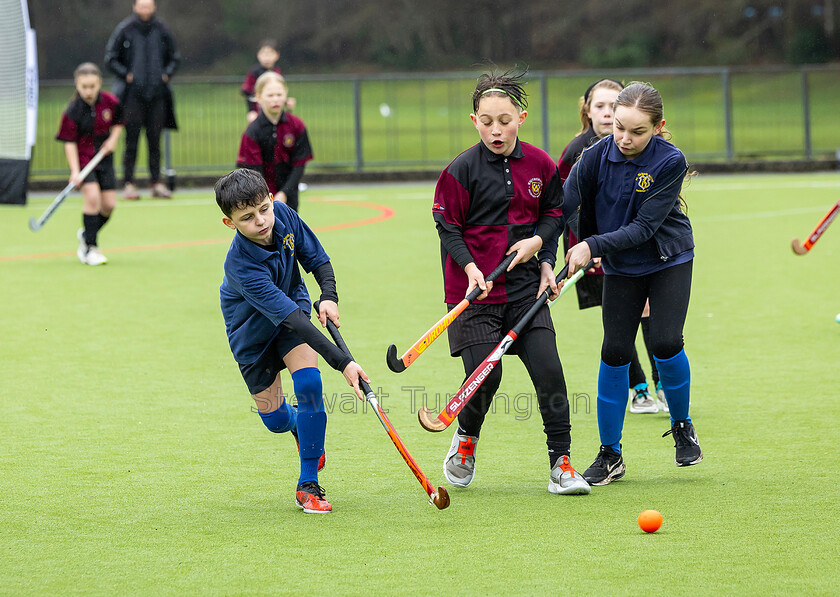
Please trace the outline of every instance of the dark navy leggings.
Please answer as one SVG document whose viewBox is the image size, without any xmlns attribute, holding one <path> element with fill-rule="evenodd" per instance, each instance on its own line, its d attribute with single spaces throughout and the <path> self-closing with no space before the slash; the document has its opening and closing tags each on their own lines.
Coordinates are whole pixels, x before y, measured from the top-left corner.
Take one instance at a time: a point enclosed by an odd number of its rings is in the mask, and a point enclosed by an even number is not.
<svg viewBox="0 0 840 597">
<path fill-rule="evenodd" d="M 604 333 L 601 356 L 604 363 L 613 367 L 629 364 L 634 353 L 635 339 L 646 300 L 650 299 L 650 350 L 660 360 L 672 358 L 683 349 L 683 330 L 689 303 L 693 261 L 682 264 L 676 265 L 645 276 L 633 277 L 617 275 L 605 275 L 603 295 L 602 314 Z"/>
</svg>

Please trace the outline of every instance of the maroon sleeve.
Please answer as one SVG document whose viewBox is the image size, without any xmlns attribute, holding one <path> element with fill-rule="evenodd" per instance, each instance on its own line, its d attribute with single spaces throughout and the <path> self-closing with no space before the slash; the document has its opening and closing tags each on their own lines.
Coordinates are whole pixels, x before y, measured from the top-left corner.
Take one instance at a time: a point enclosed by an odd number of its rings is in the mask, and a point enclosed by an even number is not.
<svg viewBox="0 0 840 597">
<path fill-rule="evenodd" d="M 252 69 L 248 73 L 241 87 L 241 92 L 247 97 L 253 96 L 255 88 L 256 77 Z"/>
<path fill-rule="evenodd" d="M 65 111 L 62 115 L 60 126 L 56 139 L 63 142 L 78 142 L 78 137 L 79 139 L 77 124 L 69 117 Z"/>
<path fill-rule="evenodd" d="M 290 156 L 290 162 L 293 167 L 302 166 L 313 159 L 312 151 L 307 131 L 302 120 L 291 115 L 286 116 L 295 121 L 296 138 L 295 143 Z"/>
<path fill-rule="evenodd" d="M 262 171 L 263 162 L 261 150 L 257 141 L 250 137 L 247 132 L 243 135 L 241 141 L 237 159 L 237 166 Z"/>
</svg>

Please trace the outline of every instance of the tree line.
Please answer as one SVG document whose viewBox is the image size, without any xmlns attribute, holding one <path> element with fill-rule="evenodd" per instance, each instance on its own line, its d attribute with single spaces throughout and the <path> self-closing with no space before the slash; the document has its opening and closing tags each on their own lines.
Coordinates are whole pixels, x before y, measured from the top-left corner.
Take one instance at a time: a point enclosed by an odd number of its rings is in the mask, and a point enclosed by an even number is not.
<svg viewBox="0 0 840 597">
<path fill-rule="evenodd" d="M 360 3 L 343 0 L 197 0 L 193 2 L 158 0 L 158 15 L 172 29 L 183 58 L 181 74 L 240 75 L 255 61 L 256 46 L 262 38 L 274 38 L 280 43 L 281 67 L 286 73 L 469 70 L 491 61 L 500 65 L 520 64 L 542 69 L 736 65 L 778 63 L 800 64 L 835 61 L 840 57 L 835 0 L 678 0 L 658 4 L 645 0 L 607 0 L 504 3 L 492 0 L 368 0 Z M 131 13 L 131 0 L 57 0 L 30 3 L 30 17 L 38 39 L 41 78 L 68 78 L 78 63 L 89 60 L 101 65 L 106 41 L 116 24 Z"/>
</svg>

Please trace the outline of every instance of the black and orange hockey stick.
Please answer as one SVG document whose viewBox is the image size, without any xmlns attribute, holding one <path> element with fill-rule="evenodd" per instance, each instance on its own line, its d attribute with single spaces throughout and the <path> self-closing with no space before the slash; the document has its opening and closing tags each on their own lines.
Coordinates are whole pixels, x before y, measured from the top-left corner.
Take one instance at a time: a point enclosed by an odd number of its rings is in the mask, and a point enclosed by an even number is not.
<svg viewBox="0 0 840 597">
<path fill-rule="evenodd" d="M 417 359 L 429 345 L 435 341 L 448 327 L 483 291 L 478 286 L 471 292 L 415 342 L 409 350 L 404 353 L 402 357 L 397 358 L 397 348 L 393 343 L 387 348 L 386 361 L 388 366 L 394 373 L 401 373 Z M 509 255 L 484 279 L 488 282 L 492 282 L 505 271 L 517 254 L 517 250 Z"/>
<path fill-rule="evenodd" d="M 838 201 L 821 220 L 806 240 L 804 244 L 800 243 L 799 238 L 794 238 L 791 243 L 792 249 L 797 255 L 804 255 L 808 253 L 813 246 L 822 235 L 835 218 L 840 214 L 840 201 Z"/>
<path fill-rule="evenodd" d="M 554 301 L 549 301 L 549 289 L 545 290 L 538 298 L 534 304 L 505 336 L 502 340 L 466 380 L 458 391 L 437 415 L 425 407 L 421 407 L 418 412 L 418 418 L 421 424 L 427 431 L 438 432 L 445 430 L 457 416 L 495 367 L 500 363 L 501 359 L 524 328 L 531 320 L 542 306 L 548 302 L 549 306 L 558 299 L 582 277 L 586 272 L 595 265 L 591 260 L 586 266 L 578 270 L 562 287 L 558 296 Z M 557 284 L 561 282 L 569 272 L 567 264 L 556 277 Z"/>
<path fill-rule="evenodd" d="M 446 489 L 440 485 L 436 490 L 416 461 L 408 451 L 404 443 L 381 407 L 370 385 L 361 378 L 359 380 L 360 387 L 365 394 L 366 400 L 372 407 L 378 419 L 383 426 L 402 457 L 429 496 L 429 502 L 433 504 L 439 509 L 445 509 L 450 505 L 450 499 Z M 339 348 L 352 359 L 352 355 L 334 323 L 327 317 L 327 327 L 334 341 Z M 319 301 L 314 304 L 315 312 L 318 312 Z"/>
</svg>

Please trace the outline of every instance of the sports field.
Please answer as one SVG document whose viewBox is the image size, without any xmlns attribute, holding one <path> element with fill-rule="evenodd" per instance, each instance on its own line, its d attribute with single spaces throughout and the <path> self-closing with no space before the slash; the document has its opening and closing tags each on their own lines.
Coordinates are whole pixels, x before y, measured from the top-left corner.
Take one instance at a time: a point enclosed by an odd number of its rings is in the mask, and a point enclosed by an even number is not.
<svg viewBox="0 0 840 597">
<path fill-rule="evenodd" d="M 217 300 L 223 260 L 230 237 L 209 191 L 178 193 L 174 201 L 121 202 L 99 241 L 111 263 L 97 268 L 81 266 L 75 256 L 75 232 L 81 222 L 78 194 L 68 200 L 38 234 L 28 231 L 27 220 L 41 213 L 52 197 L 36 197 L 27 208 L 0 208 L 0 292 L 2 300 L 0 455 L 0 594 L 430 594 L 539 595 L 562 594 L 836 594 L 840 567 L 840 529 L 836 430 L 840 421 L 840 324 L 840 224 L 833 225 L 807 256 L 794 256 L 789 241 L 806 236 L 840 195 L 840 174 L 821 175 L 696 177 L 684 191 L 698 244 L 692 300 L 684 336 L 693 372 L 692 415 L 706 459 L 699 466 L 677 469 L 666 415 L 627 415 L 624 440 L 627 477 L 587 496 L 565 497 L 547 493 L 548 465 L 536 399 L 524 368 L 515 357 L 506 357 L 498 407 L 483 429 L 474 483 L 467 489 L 449 488 L 452 505 L 442 512 L 432 506 L 371 411 L 351 395 L 339 373 L 323 371 L 328 409 L 327 466 L 320 478 L 335 511 L 325 516 L 303 515 L 293 504 L 298 462 L 292 437 L 272 435 L 261 424 L 229 351 Z M 464 373 L 441 339 L 401 376 L 389 372 L 383 358 L 392 341 L 402 352 L 443 313 L 438 241 L 430 215 L 431 184 L 312 188 L 302 196 L 302 215 L 319 235 L 337 270 L 343 336 L 380 391 L 381 402 L 412 453 L 435 484 L 444 484 L 441 466 L 452 433 L 430 434 L 419 426 L 415 412 L 422 402 L 433 408 L 459 387 Z M 595 396 L 601 329 L 598 309 L 580 310 L 569 294 L 552 308 L 573 410 L 573 465 L 584 470 L 598 450 Z M 665 524 L 652 536 L 638 529 L 635 517 L 647 507 L 662 511 Z"/>
</svg>

